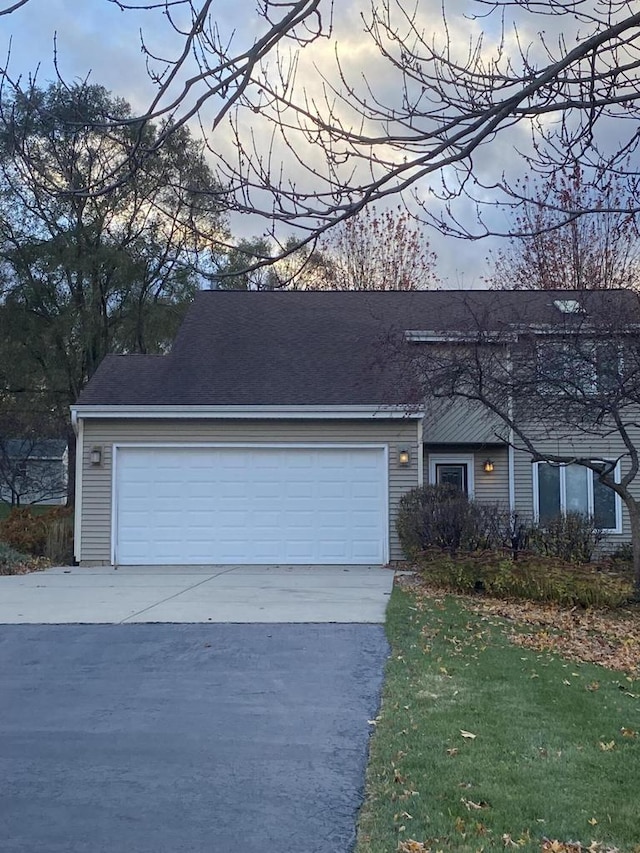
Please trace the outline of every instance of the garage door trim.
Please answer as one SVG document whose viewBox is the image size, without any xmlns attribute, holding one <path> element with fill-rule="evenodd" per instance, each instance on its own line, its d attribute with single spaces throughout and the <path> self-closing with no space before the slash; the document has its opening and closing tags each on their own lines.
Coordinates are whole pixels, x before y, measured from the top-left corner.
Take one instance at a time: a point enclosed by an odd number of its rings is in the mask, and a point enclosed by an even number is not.
<svg viewBox="0 0 640 853">
<path fill-rule="evenodd" d="M 276 449 L 284 450 L 291 449 L 377 450 L 383 452 L 383 536 L 382 547 L 384 564 L 388 562 L 390 553 L 389 532 L 390 515 L 389 496 L 389 448 L 388 443 L 356 442 L 202 442 L 118 442 L 112 444 L 111 498 L 111 564 L 117 566 L 118 535 L 118 496 L 117 483 L 119 450 L 128 448 L 141 449 Z"/>
</svg>

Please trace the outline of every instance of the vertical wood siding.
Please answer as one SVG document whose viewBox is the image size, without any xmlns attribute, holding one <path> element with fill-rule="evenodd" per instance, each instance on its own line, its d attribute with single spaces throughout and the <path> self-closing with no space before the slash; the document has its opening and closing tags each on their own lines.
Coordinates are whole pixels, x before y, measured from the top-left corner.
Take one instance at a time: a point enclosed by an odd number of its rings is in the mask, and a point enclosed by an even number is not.
<svg viewBox="0 0 640 853">
<path fill-rule="evenodd" d="M 243 421 L 183 420 L 134 420 L 90 419 L 84 422 L 83 485 L 81 515 L 81 564 L 109 564 L 111 556 L 112 459 L 113 445 L 124 442 L 155 443 L 205 443 L 209 442 L 250 443 L 316 443 L 347 444 L 370 443 L 387 445 L 389 461 L 389 528 L 390 560 L 399 560 L 403 558 L 396 532 L 395 523 L 399 498 L 418 483 L 418 463 L 417 422 L 413 420 L 381 420 L 377 421 L 339 421 L 247 420 Z M 102 448 L 102 464 L 98 467 L 90 465 L 90 450 L 97 446 Z M 405 447 L 410 451 L 410 466 L 398 467 L 398 452 Z"/>
<path fill-rule="evenodd" d="M 429 402 L 427 412 L 424 419 L 424 441 L 432 445 L 454 443 L 459 445 L 468 444 L 488 444 L 495 443 L 498 436 L 503 437 L 507 429 L 502 421 L 478 403 L 459 399 L 451 400 L 434 400 Z"/>
</svg>

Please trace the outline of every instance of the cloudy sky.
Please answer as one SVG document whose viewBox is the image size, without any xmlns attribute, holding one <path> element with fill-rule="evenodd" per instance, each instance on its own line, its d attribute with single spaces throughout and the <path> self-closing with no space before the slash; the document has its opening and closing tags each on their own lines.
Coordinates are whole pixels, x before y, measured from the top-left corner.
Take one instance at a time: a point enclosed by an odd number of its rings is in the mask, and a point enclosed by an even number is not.
<svg viewBox="0 0 640 853">
<path fill-rule="evenodd" d="M 59 75 L 66 81 L 89 78 L 129 101 L 136 111 L 145 111 L 155 92 L 147 74 L 139 36 L 142 29 L 147 45 L 159 56 L 175 57 L 181 43 L 161 11 L 121 11 L 115 3 L 103 0 L 30 0 L 25 6 L 8 16 L 0 17 L 0 46 L 13 78 L 35 75 L 42 86 Z M 396 94 L 393 81 L 364 30 L 359 7 L 368 7 L 366 0 L 338 0 L 339 9 L 334 10 L 334 38 L 320 40 L 302 54 L 298 76 L 311 96 L 319 97 L 323 90 L 322 73 L 331 79 L 335 72 L 335 52 L 337 43 L 345 72 L 351 80 L 361 81 L 365 74 L 376 96 L 392 103 Z M 448 287 L 482 286 L 486 270 L 485 259 L 496 243 L 487 240 L 472 242 L 445 238 L 435 232 L 429 236 L 439 260 L 439 272 Z M 233 37 L 237 45 L 250 44 L 263 25 L 254 10 L 256 0 L 218 0 L 213 6 L 222 41 Z M 452 44 L 466 50 L 471 34 L 481 26 L 464 14 L 470 4 L 462 0 L 452 0 L 448 35 Z M 495 142 L 487 156 L 485 166 L 498 163 L 501 169 L 508 169 L 511 162 L 522 168 L 514 152 L 518 134 Z M 260 234 L 265 228 L 263 221 L 245 217 L 232 222 L 235 233 L 241 236 Z M 285 174 L 288 179 L 310 182 L 310 173 L 285 154 Z M 438 1 L 426 0 L 424 21 L 435 33 L 440 27 Z M 215 143 L 217 150 L 232 150 L 230 136 L 218 130 Z M 460 214 L 473 217 L 472 208 L 461 205 Z M 424 198 L 429 198 L 426 185 L 422 189 Z M 477 169 L 484 168 L 480 159 Z"/>
</svg>

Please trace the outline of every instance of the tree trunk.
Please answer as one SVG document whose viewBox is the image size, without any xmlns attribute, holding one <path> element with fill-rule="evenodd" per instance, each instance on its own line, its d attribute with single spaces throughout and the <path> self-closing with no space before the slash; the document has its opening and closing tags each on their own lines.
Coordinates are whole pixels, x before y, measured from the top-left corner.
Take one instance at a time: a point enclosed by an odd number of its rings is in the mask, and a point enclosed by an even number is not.
<svg viewBox="0 0 640 853">
<path fill-rule="evenodd" d="M 640 505 L 635 500 L 631 499 L 626 503 L 629 514 L 632 539 L 633 563 L 635 594 L 635 598 L 640 601 Z"/>
</svg>

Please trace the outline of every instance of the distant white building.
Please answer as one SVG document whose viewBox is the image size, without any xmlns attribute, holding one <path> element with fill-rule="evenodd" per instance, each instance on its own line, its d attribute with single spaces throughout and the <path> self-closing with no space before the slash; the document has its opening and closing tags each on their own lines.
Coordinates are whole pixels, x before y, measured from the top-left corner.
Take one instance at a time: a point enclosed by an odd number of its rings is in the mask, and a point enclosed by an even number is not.
<svg viewBox="0 0 640 853">
<path fill-rule="evenodd" d="M 66 501 L 68 477 L 68 451 L 67 442 L 63 440 L 25 438 L 27 439 L 0 439 L 0 501 L 13 505 L 43 504 L 48 505 L 64 505 Z"/>
</svg>

